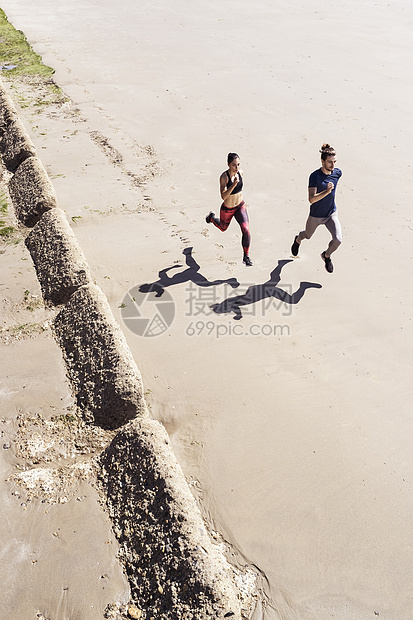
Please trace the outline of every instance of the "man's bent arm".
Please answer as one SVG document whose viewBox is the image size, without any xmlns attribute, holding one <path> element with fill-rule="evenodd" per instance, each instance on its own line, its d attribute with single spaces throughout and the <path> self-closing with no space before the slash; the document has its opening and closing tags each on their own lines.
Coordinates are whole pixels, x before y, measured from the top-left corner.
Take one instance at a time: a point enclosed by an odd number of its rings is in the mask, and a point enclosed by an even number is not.
<svg viewBox="0 0 413 620">
<path fill-rule="evenodd" d="M 330 194 L 334 186 L 332 182 L 330 182 L 328 188 L 317 194 L 317 188 L 315 187 L 309 187 L 308 190 L 308 197 L 310 204 L 312 204 L 320 200 L 329 194 Z"/>
</svg>

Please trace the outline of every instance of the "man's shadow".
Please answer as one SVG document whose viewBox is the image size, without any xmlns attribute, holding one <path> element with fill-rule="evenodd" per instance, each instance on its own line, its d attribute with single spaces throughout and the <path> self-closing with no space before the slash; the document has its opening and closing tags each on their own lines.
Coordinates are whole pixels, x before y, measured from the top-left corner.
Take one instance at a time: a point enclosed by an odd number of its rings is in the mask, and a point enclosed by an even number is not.
<svg viewBox="0 0 413 620">
<path fill-rule="evenodd" d="M 240 285 L 236 278 L 231 278 L 224 280 L 218 280 L 210 281 L 199 273 L 200 267 L 192 255 L 192 247 L 188 247 L 183 250 L 185 257 L 187 267 L 184 271 L 177 273 L 170 277 L 167 272 L 182 267 L 182 265 L 174 265 L 158 272 L 159 279 L 155 282 L 142 284 L 139 288 L 139 291 L 145 293 L 155 291 L 155 297 L 161 297 L 166 287 L 172 286 L 184 282 L 192 282 L 201 287 L 207 287 L 224 284 L 229 284 L 232 288 L 236 288 Z"/>
<path fill-rule="evenodd" d="M 308 288 L 321 288 L 321 285 L 317 283 L 301 282 L 299 287 L 295 293 L 290 294 L 277 286 L 281 278 L 281 269 L 293 259 L 289 260 L 279 260 L 277 266 L 270 274 L 270 279 L 264 283 L 250 286 L 244 295 L 239 295 L 228 298 L 218 304 L 213 304 L 211 307 L 215 313 L 219 314 L 234 313 L 233 320 L 240 320 L 242 317 L 241 307 L 249 305 L 268 298 L 274 298 L 288 304 L 297 304 L 301 299 Z"/>
</svg>

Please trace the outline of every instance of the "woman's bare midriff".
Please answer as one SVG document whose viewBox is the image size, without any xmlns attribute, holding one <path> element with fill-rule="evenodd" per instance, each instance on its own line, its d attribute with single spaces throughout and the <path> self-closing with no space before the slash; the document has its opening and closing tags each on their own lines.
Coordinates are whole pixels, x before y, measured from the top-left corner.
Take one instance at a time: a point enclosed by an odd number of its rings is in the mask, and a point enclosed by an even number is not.
<svg viewBox="0 0 413 620">
<path fill-rule="evenodd" d="M 231 195 L 225 200 L 223 204 L 228 208 L 234 208 L 240 204 L 243 200 L 242 192 L 239 192 L 239 193 Z"/>
</svg>

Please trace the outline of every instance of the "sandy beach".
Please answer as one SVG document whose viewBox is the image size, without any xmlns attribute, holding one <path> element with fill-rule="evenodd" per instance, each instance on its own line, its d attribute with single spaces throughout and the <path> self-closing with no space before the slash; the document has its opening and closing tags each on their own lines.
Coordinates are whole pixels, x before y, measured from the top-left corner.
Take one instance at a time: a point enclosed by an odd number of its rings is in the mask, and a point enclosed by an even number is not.
<svg viewBox="0 0 413 620">
<path fill-rule="evenodd" d="M 54 78 L 70 100 L 61 107 L 27 105 L 3 78 L 56 190 L 59 201 L 88 260 L 93 277 L 107 297 L 141 371 L 151 414 L 165 425 L 179 461 L 209 525 L 227 540 L 235 564 L 255 566 L 262 577 L 262 597 L 254 620 L 410 620 L 413 600 L 412 457 L 411 445 L 412 290 L 411 283 L 413 218 L 410 203 L 413 134 L 409 120 L 413 91 L 409 68 L 413 6 L 410 2 L 334 2 L 325 7 L 316 2 L 198 3 L 83 1 L 3 0 L 1 6 L 14 26 L 23 31 L 44 62 L 56 70 Z M 3 444 L 11 441 L 10 423 L 21 410 L 29 414 L 69 411 L 71 402 L 58 349 L 48 335 L 1 343 Z M 112 600 L 127 600 L 127 585 L 106 540 L 113 536 L 93 496 L 78 518 L 85 528 L 82 541 L 89 559 L 98 548 L 109 568 L 95 570 L 112 575 L 110 591 L 99 592 L 83 580 L 91 568 L 72 558 L 70 536 L 59 556 L 36 529 L 37 545 L 49 550 L 42 576 L 48 575 L 48 561 L 78 576 L 63 605 L 59 573 L 51 583 L 48 602 L 51 619 L 98 618 L 78 606 L 88 592 L 99 610 Z M 334 274 L 326 273 L 320 257 L 330 238 L 323 228 L 302 245 L 298 259 L 290 255 L 292 240 L 307 220 L 307 176 L 320 165 L 319 148 L 324 141 L 335 146 L 342 175 L 337 192 L 338 211 L 343 228 L 343 244 L 334 256 Z M 239 228 L 235 221 L 224 234 L 205 223 L 205 215 L 221 205 L 218 183 L 229 151 L 239 152 L 245 176 L 245 197 L 250 215 L 252 268 L 243 266 Z M 159 281 L 174 302 L 174 320 L 165 332 L 154 337 L 138 335 L 125 321 L 122 305 L 131 288 Z M 7 249 L 2 255 L 2 326 L 29 322 L 23 291 L 40 295 L 27 251 Z M 28 618 L 41 585 L 15 563 L 8 575 L 7 619 L 17 599 L 22 611 L 16 618 Z M 16 520 L 13 537 L 23 545 L 8 549 L 7 561 L 32 542 L 27 510 L 20 535 L 21 505 L 10 503 L 10 485 L 0 487 L 8 519 Z M 247 290 L 268 283 L 274 295 L 250 304 Z M 7 455 L 2 449 L 2 478 L 9 477 L 15 464 Z M 279 292 L 304 291 L 297 303 L 282 303 Z M 36 308 L 36 323 L 50 318 L 42 308 Z M 224 300 L 239 294 L 238 312 Z M 41 523 L 48 537 L 59 526 Z M 3 518 L 2 539 L 11 536 Z M 23 276 L 17 265 L 28 258 Z"/>
<path fill-rule="evenodd" d="M 114 602 L 126 603 L 129 599 L 129 586 L 117 559 L 118 545 L 108 517 L 101 507 L 99 496 L 91 484 L 90 458 L 107 442 L 99 431 L 79 433 L 72 421 L 76 409 L 66 378 L 61 352 L 51 334 L 50 325 L 54 312 L 43 308 L 40 289 L 30 255 L 22 242 L 14 244 L 20 236 L 14 218 L 8 217 L 8 223 L 16 228 L 11 237 L 0 245 L 1 275 L 1 318 L 0 345 L 1 349 L 0 418 L 0 479 L 1 597 L 0 618 L 102 618 L 105 607 Z"/>
</svg>

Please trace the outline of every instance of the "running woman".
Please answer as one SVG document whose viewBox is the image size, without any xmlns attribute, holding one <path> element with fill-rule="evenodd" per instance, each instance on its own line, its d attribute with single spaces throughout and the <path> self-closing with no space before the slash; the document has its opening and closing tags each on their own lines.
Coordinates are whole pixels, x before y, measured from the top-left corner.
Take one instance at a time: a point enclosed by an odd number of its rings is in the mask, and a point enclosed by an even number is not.
<svg viewBox="0 0 413 620">
<path fill-rule="evenodd" d="M 331 255 L 340 245 L 342 241 L 341 225 L 338 218 L 335 201 L 335 193 L 338 181 L 342 175 L 341 170 L 335 167 L 336 159 L 335 149 L 328 144 L 323 144 L 320 150 L 321 156 L 321 168 L 313 172 L 309 178 L 308 197 L 310 204 L 310 214 L 306 223 L 306 228 L 295 237 L 291 250 L 292 256 L 297 256 L 299 251 L 300 244 L 303 239 L 310 239 L 318 226 L 324 224 L 331 234 L 332 238 L 326 250 L 322 252 L 321 257 L 324 262 L 327 272 L 333 273 L 333 264 L 331 259 Z"/>
<path fill-rule="evenodd" d="M 243 172 L 240 168 L 240 157 L 235 153 L 229 153 L 227 159 L 228 169 L 221 174 L 220 179 L 220 191 L 223 202 L 221 206 L 219 219 L 212 210 L 206 217 L 206 223 L 212 223 L 223 232 L 227 229 L 234 216 L 240 226 L 242 234 L 243 260 L 246 266 L 252 266 L 252 262 L 249 256 L 250 238 L 248 212 L 242 195 L 243 181 Z"/>
</svg>

